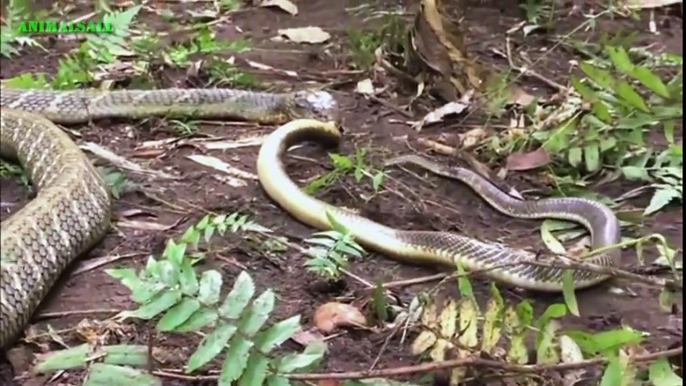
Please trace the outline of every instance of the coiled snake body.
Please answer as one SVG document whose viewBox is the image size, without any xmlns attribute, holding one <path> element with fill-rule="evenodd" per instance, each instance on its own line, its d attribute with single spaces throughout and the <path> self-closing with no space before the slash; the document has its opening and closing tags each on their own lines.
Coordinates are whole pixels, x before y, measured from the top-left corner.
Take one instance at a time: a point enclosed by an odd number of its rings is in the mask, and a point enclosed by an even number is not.
<svg viewBox="0 0 686 386">
<path fill-rule="evenodd" d="M 292 119 L 305 117 L 337 119 L 338 110 L 335 102 L 329 93 L 318 91 L 305 91 L 277 94 L 224 89 L 173 89 L 142 91 L 70 91 L 20 90 L 1 87 L 0 93 L 0 157 L 18 160 L 37 189 L 37 197 L 0 224 L 0 348 L 4 348 L 17 337 L 60 274 L 71 261 L 95 245 L 109 229 L 111 202 L 108 186 L 77 145 L 53 123 L 81 123 L 100 118 L 139 118 L 158 115 L 240 119 L 265 123 L 282 123 Z"/>
<path fill-rule="evenodd" d="M 335 207 L 310 196 L 303 191 L 288 177 L 281 160 L 283 153 L 291 146 L 303 141 L 314 141 L 330 148 L 339 145 L 340 133 L 333 122 L 325 123 L 309 120 L 298 120 L 289 123 L 279 128 L 266 139 L 259 152 L 257 166 L 258 177 L 266 193 L 285 210 L 304 223 L 322 230 L 331 228 L 325 212 L 330 212 L 336 220 L 348 229 L 359 243 L 389 256 L 409 262 L 448 266 L 455 270 L 456 263 L 460 263 L 468 270 L 483 270 L 485 276 L 522 288 L 546 292 L 562 291 L 563 269 L 529 264 L 536 258 L 534 254 L 497 244 L 483 242 L 457 234 L 445 232 L 397 230 L 377 223 L 350 211 Z M 416 163 L 436 173 L 456 178 L 467 184 L 495 208 L 509 216 L 532 219 L 549 217 L 574 221 L 582 224 L 591 231 L 593 249 L 607 249 L 588 258 L 586 262 L 602 266 L 612 266 L 617 264 L 620 250 L 606 248 L 618 243 L 620 235 L 618 219 L 608 207 L 594 201 L 580 198 L 553 198 L 534 201 L 517 200 L 501 191 L 479 175 L 466 169 L 448 169 L 418 157 L 398 157 L 393 163 Z M 589 287 L 607 279 L 607 275 L 585 270 L 571 270 L 575 288 Z"/>
</svg>

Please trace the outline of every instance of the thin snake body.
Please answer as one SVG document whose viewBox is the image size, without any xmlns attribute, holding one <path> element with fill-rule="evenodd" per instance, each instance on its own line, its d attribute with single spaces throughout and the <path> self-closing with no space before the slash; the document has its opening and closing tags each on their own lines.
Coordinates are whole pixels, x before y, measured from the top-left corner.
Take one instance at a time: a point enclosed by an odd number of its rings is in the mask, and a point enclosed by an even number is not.
<svg viewBox="0 0 686 386">
<path fill-rule="evenodd" d="M 560 292 L 563 287 L 563 269 L 528 264 L 537 258 L 534 254 L 495 243 L 487 243 L 461 235 L 445 232 L 399 230 L 385 226 L 347 210 L 336 207 L 310 196 L 298 187 L 287 175 L 281 158 L 288 148 L 303 141 L 314 141 L 328 148 L 338 146 L 341 136 L 336 124 L 304 119 L 290 122 L 270 134 L 260 149 L 257 162 L 258 177 L 266 193 L 285 210 L 302 222 L 320 230 L 331 229 L 326 213 L 328 212 L 350 232 L 357 242 L 366 247 L 403 261 L 414 263 L 446 266 L 453 269 L 458 263 L 468 270 L 482 270 L 487 277 L 521 288 L 544 292 Z M 598 249 L 613 246 L 619 242 L 620 230 L 617 218 L 609 208 L 597 202 L 580 198 L 553 198 L 534 201 L 517 200 L 498 189 L 487 180 L 475 173 L 462 168 L 447 170 L 440 166 L 413 156 L 397 158 L 394 163 L 416 163 L 439 174 L 456 178 L 467 184 L 496 209 L 513 217 L 536 219 L 548 217 L 578 222 L 588 228 L 592 237 L 592 249 Z M 593 286 L 607 279 L 607 275 L 585 270 L 571 270 L 573 282 L 577 289 Z M 619 250 L 610 248 L 588 258 L 586 262 L 603 266 L 616 266 L 619 258 Z"/>
<path fill-rule="evenodd" d="M 89 90 L 70 91 L 21 90 L 2 87 L 0 93 L 0 157 L 19 161 L 37 190 L 37 197 L 0 224 L 0 348 L 5 348 L 16 339 L 38 306 L 67 265 L 99 242 L 109 229 L 112 204 L 108 186 L 77 145 L 53 123 L 74 124 L 104 118 L 138 118 L 161 115 L 237 119 L 267 123 L 282 123 L 292 119 L 305 117 L 338 119 L 338 107 L 332 96 L 324 91 L 304 91 L 276 94 L 224 89 L 173 89 L 142 91 L 117 91 L 105 92 Z"/>
</svg>

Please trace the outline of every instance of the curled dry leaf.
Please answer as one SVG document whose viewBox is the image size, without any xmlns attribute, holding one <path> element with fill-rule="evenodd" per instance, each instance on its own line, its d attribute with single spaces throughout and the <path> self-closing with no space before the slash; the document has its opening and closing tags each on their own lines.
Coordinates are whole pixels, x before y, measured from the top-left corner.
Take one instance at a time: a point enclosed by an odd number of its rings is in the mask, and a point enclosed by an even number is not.
<svg viewBox="0 0 686 386">
<path fill-rule="evenodd" d="M 470 60 L 464 44 L 463 35 L 458 20 L 450 18 L 442 7 L 439 0 L 422 0 L 420 10 L 417 14 L 410 32 L 410 49 L 411 60 L 408 69 L 411 73 L 420 72 L 421 77 L 430 83 L 430 87 L 435 94 L 446 101 L 455 101 L 470 90 L 479 89 L 482 83 L 480 76 L 481 71 L 477 64 Z"/>
<path fill-rule="evenodd" d="M 289 0 L 263 0 L 261 1 L 257 1 L 257 5 L 260 7 L 276 7 L 294 16 L 298 14 L 298 7 Z"/>
<path fill-rule="evenodd" d="M 513 171 L 522 171 L 535 169 L 546 165 L 551 162 L 550 156 L 546 150 L 542 147 L 531 152 L 514 152 L 507 157 L 506 166 L 507 169 Z"/>
<path fill-rule="evenodd" d="M 303 27 L 299 28 L 282 29 L 278 30 L 278 35 L 286 38 L 291 41 L 298 43 L 302 43 L 317 44 L 326 42 L 331 38 L 330 34 L 318 27 Z"/>
<path fill-rule="evenodd" d="M 314 341 L 321 340 L 325 338 L 320 332 L 315 329 L 309 329 L 307 330 L 302 330 L 296 333 L 291 339 L 297 343 L 303 346 L 307 346 L 309 344 Z"/>
<path fill-rule="evenodd" d="M 319 307 L 316 311 L 313 320 L 316 327 L 321 331 L 325 333 L 330 333 L 339 327 L 345 327 L 358 326 L 367 327 L 367 322 L 366 317 L 355 307 L 348 304 L 333 302 L 329 302 Z"/>
<path fill-rule="evenodd" d="M 419 131 L 423 127 L 435 123 L 440 122 L 450 115 L 456 115 L 461 113 L 469 106 L 459 102 L 450 102 L 432 111 L 423 117 L 423 119 L 414 126 L 415 130 Z"/>
</svg>

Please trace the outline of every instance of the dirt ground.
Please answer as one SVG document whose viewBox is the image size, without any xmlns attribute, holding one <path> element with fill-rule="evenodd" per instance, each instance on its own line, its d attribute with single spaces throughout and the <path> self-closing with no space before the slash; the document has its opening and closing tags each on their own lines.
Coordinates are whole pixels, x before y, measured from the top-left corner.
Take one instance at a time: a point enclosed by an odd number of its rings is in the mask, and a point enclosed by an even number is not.
<svg viewBox="0 0 686 386">
<path fill-rule="evenodd" d="M 77 332 L 97 328 L 95 324 L 130 306 L 129 291 L 104 272 L 107 267 L 142 266 L 149 254 L 161 254 L 167 239 L 178 236 L 207 211 L 230 213 L 239 210 L 296 242 L 311 235 L 314 230 L 296 221 L 270 201 L 255 179 L 243 187 L 233 187 L 223 181 L 216 171 L 188 160 L 189 154 L 211 155 L 254 173 L 258 146 L 221 151 L 179 144 L 151 152 L 140 151 L 140 145 L 146 141 L 168 139 L 175 134 L 164 121 L 155 121 L 145 123 L 100 121 L 88 127 L 74 128 L 83 141 L 93 141 L 149 169 L 160 170 L 182 177 L 173 181 L 132 174 L 126 176 L 148 194 L 128 192 L 116 201 L 115 226 L 103 242 L 68 271 L 34 319 L 33 332 L 45 332 L 47 322 L 70 345 L 83 340 Z M 345 10 L 360 1 L 299 1 L 300 14 L 295 17 L 269 9 L 248 9 L 237 13 L 218 27 L 218 37 L 227 38 L 242 33 L 251 38 L 253 51 L 237 55 L 282 69 L 295 71 L 334 83 L 332 91 L 342 108 L 348 135 L 341 152 L 350 152 L 354 143 L 373 149 L 377 161 L 390 154 L 409 153 L 405 138 L 418 150 L 417 137 L 432 139 L 469 130 L 459 125 L 430 127 L 418 133 L 402 122 L 407 119 L 390 109 L 352 93 L 356 79 L 349 76 L 343 59 L 334 48 L 332 56 L 313 47 L 304 48 L 268 40 L 281 28 L 316 25 L 332 33 L 335 43 L 344 40 L 347 25 L 365 26 Z M 464 185 L 426 174 L 420 179 L 399 170 L 393 170 L 391 183 L 408 197 L 407 201 L 385 192 L 366 202 L 359 197 L 370 189 L 348 178 L 316 195 L 329 203 L 360 209 L 364 215 L 393 227 L 420 230 L 458 231 L 484 240 L 498 240 L 516 247 L 542 247 L 536 222 L 517 220 L 499 214 Z M 361 289 L 360 284 L 349 280 L 344 288 L 323 292 L 316 277 L 303 268 L 304 256 L 292 251 L 268 258 L 244 245 L 238 237 L 230 236 L 213 241 L 214 254 L 207 264 L 223 272 L 225 283 L 231 283 L 240 270 L 247 269 L 261 291 L 270 285 L 278 294 L 276 319 L 302 314 L 307 326 L 316 307 L 337 296 Z M 650 346 L 661 349 L 681 341 L 682 309 L 670 314 L 659 310 L 656 291 L 640 284 L 616 281 L 578 293 L 582 318 L 566 318 L 567 322 L 598 329 L 624 324 L 650 333 Z M 514 2 L 474 1 L 464 3 L 469 51 L 488 58 L 488 48 L 504 48 L 505 31 L 523 19 Z M 350 331 L 332 339 L 322 371 L 366 369 L 376 357 L 387 333 Z M 604 31 L 632 28 L 642 32 L 636 44 L 653 43 L 653 51 L 682 52 L 682 19 L 660 14 L 661 35 L 649 34 L 646 14 L 642 21 L 599 19 L 596 32 L 584 32 L 590 38 Z M 372 253 L 364 260 L 354 262 L 350 271 L 368 280 L 385 282 L 435 274 L 432 268 L 409 266 Z M 33 48 L 13 60 L 0 59 L 0 69 L 3 79 L 25 72 L 53 71 L 64 48 L 58 43 L 47 55 Z M 64 374 L 56 379 L 21 373 L 29 367 L 32 354 L 60 346 L 47 334 L 37 340 L 46 344 L 17 344 L 24 361 L 17 374 L 25 385 L 77 384 L 78 374 Z M 665 235 L 673 246 L 682 246 L 682 207 L 674 205 L 646 220 L 640 234 L 659 233 Z M 301 157 L 288 161 L 290 175 L 300 183 L 325 171 L 329 164 L 323 151 L 312 145 L 292 152 Z M 267 133 L 274 128 L 204 122 L 199 135 L 230 139 Z M 161 368 L 181 368 L 194 344 L 172 334 L 155 343 L 171 354 Z M 28 201 L 27 192 L 14 180 L 1 180 L 2 219 Z M 537 71 L 564 84 L 571 54 L 560 48 L 537 67 Z M 418 363 L 394 337 L 377 368 Z M 110 326 L 114 331 L 112 342 L 145 342 L 149 330 L 140 325 Z M 194 87 L 183 73 L 165 72 L 159 79 L 158 87 Z M 528 52 L 541 52 L 553 45 L 544 35 L 516 42 Z M 506 180 L 521 191 L 537 187 L 531 173 L 511 173 Z M 515 299 L 525 296 L 536 301 L 539 311 L 561 297 L 506 291 L 507 298 Z M 269 80 L 280 89 L 305 87 L 304 82 L 270 76 Z M 558 34 L 580 24 L 581 20 L 570 17 L 557 23 Z M 398 296 L 407 301 L 424 287 L 418 286 L 399 289 Z M 634 187 L 616 182 L 604 192 L 622 192 Z M 150 26 L 162 26 L 158 16 L 142 13 L 138 20 L 150 19 Z M 623 251 L 625 265 L 636 265 L 634 250 Z M 487 282 L 473 280 L 477 293 L 487 293 Z M 88 264 L 107 256 L 112 257 L 110 264 L 94 267 Z M 645 196 L 630 204 L 644 208 L 649 197 Z M 167 379 L 165 385 L 201 384 Z M 145 229 L 139 222 L 156 223 L 159 229 Z M 398 105 L 409 99 L 407 94 L 392 102 Z M 444 291 L 453 292 L 454 284 L 447 284 Z M 498 58 L 485 59 L 506 66 Z M 624 289 L 621 293 L 609 290 L 616 287 Z M 397 7 L 399 2 L 384 2 Z"/>
</svg>

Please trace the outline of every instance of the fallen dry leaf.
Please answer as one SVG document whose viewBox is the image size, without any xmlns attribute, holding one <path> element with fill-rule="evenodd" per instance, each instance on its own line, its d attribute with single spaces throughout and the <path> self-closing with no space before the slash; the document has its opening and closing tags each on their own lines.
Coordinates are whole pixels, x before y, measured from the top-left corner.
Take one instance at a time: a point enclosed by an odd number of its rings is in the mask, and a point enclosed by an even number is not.
<svg viewBox="0 0 686 386">
<path fill-rule="evenodd" d="M 365 95 L 372 95 L 376 92 L 375 91 L 372 81 L 368 78 L 365 79 L 360 81 L 359 81 L 356 86 L 356 92 Z"/>
<path fill-rule="evenodd" d="M 256 180 L 259 178 L 255 174 L 236 168 L 225 162 L 214 157 L 202 155 L 191 155 L 186 157 L 202 165 L 210 167 L 214 169 L 239 178 Z"/>
<path fill-rule="evenodd" d="M 506 166 L 507 170 L 514 171 L 522 171 L 535 169 L 546 165 L 551 162 L 551 158 L 545 149 L 542 147 L 531 152 L 516 152 L 512 153 L 507 157 Z"/>
<path fill-rule="evenodd" d="M 314 44 L 323 43 L 327 41 L 331 38 L 330 34 L 318 27 L 303 27 L 299 28 L 281 29 L 278 32 L 279 36 L 283 36 L 292 41 L 298 43 L 305 43 Z"/>
<path fill-rule="evenodd" d="M 367 322 L 366 317 L 355 307 L 348 304 L 333 302 L 329 302 L 319 307 L 316 311 L 313 320 L 316 327 L 321 331 L 325 333 L 330 333 L 339 327 L 347 327 L 358 326 L 367 327 Z"/>
<path fill-rule="evenodd" d="M 450 102 L 425 115 L 421 121 L 414 125 L 415 130 L 420 131 L 422 127 L 435 123 L 440 122 L 450 115 L 455 115 L 459 114 L 465 110 L 469 105 L 458 102 Z"/>
<path fill-rule="evenodd" d="M 486 130 L 482 128 L 474 128 L 465 133 L 457 135 L 460 141 L 461 147 L 469 149 L 474 147 L 479 144 L 482 140 L 488 136 L 488 134 Z"/>
<path fill-rule="evenodd" d="M 525 107 L 529 106 L 536 98 L 521 88 L 516 86 L 509 87 L 509 96 L 508 101 L 509 103 Z"/>
<path fill-rule="evenodd" d="M 298 7 L 294 4 L 288 0 L 265 0 L 257 2 L 259 7 L 276 7 L 294 16 L 298 14 Z"/>
<path fill-rule="evenodd" d="M 314 329 L 310 329 L 308 330 L 302 330 L 293 335 L 292 340 L 297 343 L 303 346 L 307 346 L 309 344 L 314 341 L 321 340 L 325 338 L 318 330 Z"/>
<path fill-rule="evenodd" d="M 627 7 L 637 9 L 655 8 L 664 7 L 676 4 L 682 4 L 682 0 L 625 0 L 624 3 Z"/>
</svg>

